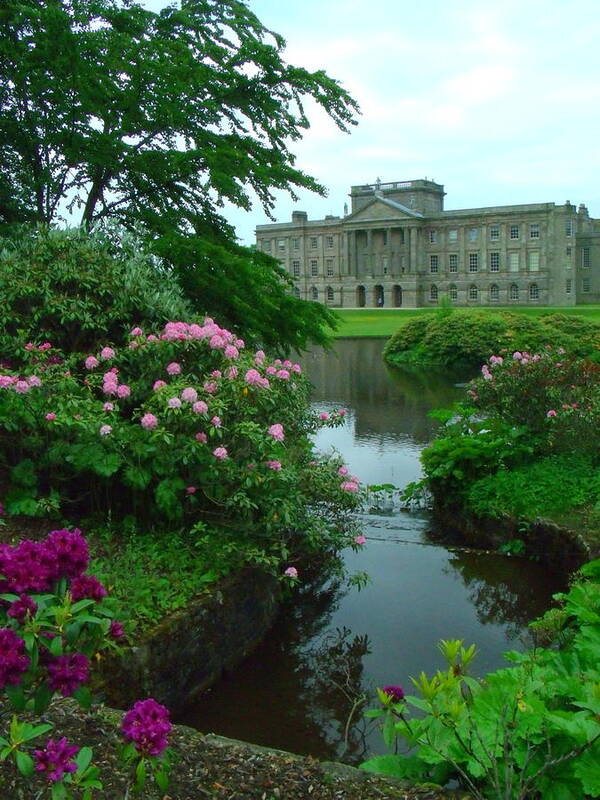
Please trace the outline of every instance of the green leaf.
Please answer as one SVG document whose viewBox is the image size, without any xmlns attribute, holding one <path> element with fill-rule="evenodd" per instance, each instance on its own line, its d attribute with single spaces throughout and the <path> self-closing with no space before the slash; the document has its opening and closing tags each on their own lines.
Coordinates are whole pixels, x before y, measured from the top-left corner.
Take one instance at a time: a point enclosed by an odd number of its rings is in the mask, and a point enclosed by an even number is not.
<svg viewBox="0 0 600 800">
<path fill-rule="evenodd" d="M 359 769 L 398 778 L 404 778 L 418 781 L 427 778 L 429 774 L 430 766 L 422 761 L 416 756 L 402 756 L 389 754 L 374 757 L 363 762 L 359 765 Z"/>
<path fill-rule="evenodd" d="M 600 797 L 600 762 L 598 750 L 597 746 L 594 750 L 588 750 L 576 759 L 573 766 L 573 772 L 581 781 L 585 794 L 591 797 Z"/>
<path fill-rule="evenodd" d="M 42 714 L 48 707 L 52 699 L 54 693 L 46 683 L 44 683 L 39 686 L 34 695 L 34 710 L 36 714 Z"/>
<path fill-rule="evenodd" d="M 93 753 L 92 748 L 84 746 L 79 751 L 75 758 L 78 767 L 78 771 L 81 775 L 87 768 L 91 762 L 92 757 Z"/>
<path fill-rule="evenodd" d="M 34 763 L 32 758 L 28 754 L 18 750 L 16 750 L 15 755 L 17 767 L 20 773 L 26 777 L 31 777 L 34 771 Z"/>
<path fill-rule="evenodd" d="M 146 768 L 144 759 L 140 758 L 135 770 L 135 791 L 137 792 L 141 791 L 144 787 L 146 779 Z"/>
<path fill-rule="evenodd" d="M 26 732 L 22 736 L 22 741 L 29 741 L 53 729 L 53 725 L 48 723 L 44 723 L 39 725 L 28 728 Z"/>
<path fill-rule="evenodd" d="M 73 696 L 77 701 L 81 707 L 85 709 L 89 709 L 93 702 L 93 697 L 88 687 L 86 686 L 80 686 L 73 694 Z"/>
<path fill-rule="evenodd" d="M 6 694 L 13 708 L 17 711 L 23 711 L 26 705 L 26 700 L 22 686 L 18 685 L 19 686 L 6 686 L 5 689 Z"/>
<path fill-rule="evenodd" d="M 169 784 L 169 777 L 167 773 L 163 770 L 158 770 L 154 775 L 156 782 L 159 788 L 163 793 L 167 791 Z"/>
</svg>

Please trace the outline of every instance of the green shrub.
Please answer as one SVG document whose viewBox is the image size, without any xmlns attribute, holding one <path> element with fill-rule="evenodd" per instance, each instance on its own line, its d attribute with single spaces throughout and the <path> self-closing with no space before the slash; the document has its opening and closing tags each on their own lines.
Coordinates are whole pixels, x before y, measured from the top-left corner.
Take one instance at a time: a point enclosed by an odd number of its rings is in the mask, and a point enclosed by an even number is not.
<svg viewBox="0 0 600 800">
<path fill-rule="evenodd" d="M 28 342 L 39 344 L 48 341 L 65 353 L 95 351 L 105 341 L 121 343 L 131 325 L 158 326 L 170 320 L 191 317 L 191 310 L 174 277 L 167 271 L 158 267 L 152 257 L 140 249 L 135 237 L 124 233 L 117 245 L 106 232 L 87 233 L 84 229 L 55 230 L 46 227 L 32 228 L 22 226 L 0 239 L 0 293 L 3 301 L 0 307 L 0 360 L 13 361 L 21 355 L 23 345 Z"/>
<path fill-rule="evenodd" d="M 549 456 L 517 468 L 501 470 L 494 474 L 483 477 L 471 484 L 467 496 L 467 504 L 477 515 L 500 516 L 505 513 L 530 519 L 541 516 L 552 516 L 589 504 L 595 504 L 600 498 L 600 471 L 594 468 L 590 458 L 576 455 Z"/>
</svg>

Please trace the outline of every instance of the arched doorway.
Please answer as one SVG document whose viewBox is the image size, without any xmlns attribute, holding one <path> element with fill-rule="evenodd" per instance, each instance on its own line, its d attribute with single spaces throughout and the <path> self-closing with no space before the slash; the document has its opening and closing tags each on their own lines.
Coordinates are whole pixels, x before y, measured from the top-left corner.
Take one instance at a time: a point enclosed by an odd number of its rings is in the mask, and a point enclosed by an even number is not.
<svg viewBox="0 0 600 800">
<path fill-rule="evenodd" d="M 375 285 L 374 290 L 374 303 L 375 307 L 383 307 L 385 301 L 384 290 L 382 285 Z"/>
<path fill-rule="evenodd" d="M 401 307 L 403 300 L 403 295 L 401 286 L 395 285 L 393 288 L 393 303 L 394 307 Z"/>
<path fill-rule="evenodd" d="M 363 308 L 366 304 L 366 297 L 365 288 L 363 285 L 359 285 L 356 290 L 356 299 L 357 307 Z"/>
</svg>

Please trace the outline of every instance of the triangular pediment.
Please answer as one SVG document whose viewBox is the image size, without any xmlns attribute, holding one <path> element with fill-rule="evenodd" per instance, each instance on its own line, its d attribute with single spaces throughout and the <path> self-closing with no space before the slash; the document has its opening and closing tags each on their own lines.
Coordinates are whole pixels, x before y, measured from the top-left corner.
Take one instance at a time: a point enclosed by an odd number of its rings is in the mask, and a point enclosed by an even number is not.
<svg viewBox="0 0 600 800">
<path fill-rule="evenodd" d="M 376 197 L 365 206 L 344 218 L 344 222 L 351 221 L 385 220 L 396 221 L 400 219 L 412 220 L 417 219 L 422 219 L 423 215 L 396 202 L 382 197 Z"/>
</svg>

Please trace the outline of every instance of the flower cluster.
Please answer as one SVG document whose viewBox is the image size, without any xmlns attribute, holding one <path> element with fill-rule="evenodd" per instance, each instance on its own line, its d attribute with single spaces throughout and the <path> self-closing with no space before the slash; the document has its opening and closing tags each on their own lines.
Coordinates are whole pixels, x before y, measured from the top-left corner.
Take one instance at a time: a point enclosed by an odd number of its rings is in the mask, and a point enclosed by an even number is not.
<svg viewBox="0 0 600 800">
<path fill-rule="evenodd" d="M 149 699 L 137 701 L 132 708 L 124 715 L 121 728 L 123 736 L 127 741 L 132 742 L 139 753 L 150 756 L 157 756 L 164 752 L 168 745 L 168 735 L 172 728 L 169 718 L 169 710 L 150 697 Z"/>
<path fill-rule="evenodd" d="M 20 683 L 22 675 L 28 668 L 30 663 L 30 659 L 25 653 L 25 642 L 12 629 L 6 628 L 0 629 L 0 688 L 4 688 L 8 685 L 16 685 Z"/>
<path fill-rule="evenodd" d="M 76 762 L 72 760 L 80 750 L 77 746 L 69 744 L 65 736 L 59 740 L 55 741 L 51 738 L 44 749 L 39 749 L 34 751 L 35 761 L 35 769 L 41 772 L 45 772 L 46 779 L 51 782 L 58 782 L 62 780 L 65 773 L 73 773 L 77 771 L 77 766 Z"/>
</svg>

